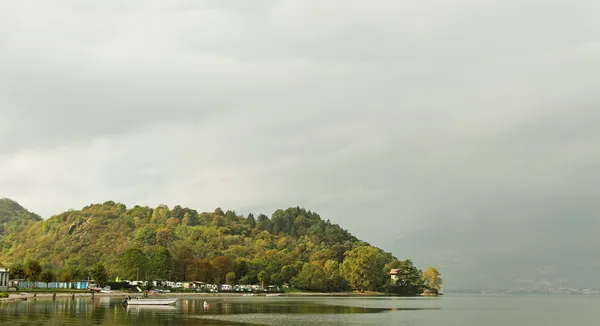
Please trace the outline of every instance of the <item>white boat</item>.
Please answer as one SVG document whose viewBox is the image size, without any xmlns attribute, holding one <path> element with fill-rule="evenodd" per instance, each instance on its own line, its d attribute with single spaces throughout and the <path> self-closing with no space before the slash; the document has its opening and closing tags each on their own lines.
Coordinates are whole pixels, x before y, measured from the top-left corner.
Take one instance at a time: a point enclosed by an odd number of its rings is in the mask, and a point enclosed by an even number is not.
<svg viewBox="0 0 600 326">
<path fill-rule="evenodd" d="M 133 299 L 125 300 L 123 303 L 127 305 L 169 305 L 174 304 L 177 302 L 178 298 L 168 298 L 166 299 Z"/>
</svg>

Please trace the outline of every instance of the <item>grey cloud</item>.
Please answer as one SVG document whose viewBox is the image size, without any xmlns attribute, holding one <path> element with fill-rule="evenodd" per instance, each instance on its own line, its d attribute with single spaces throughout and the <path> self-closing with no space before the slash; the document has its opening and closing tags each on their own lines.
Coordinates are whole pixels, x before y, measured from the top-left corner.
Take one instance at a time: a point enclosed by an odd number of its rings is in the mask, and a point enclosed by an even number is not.
<svg viewBox="0 0 600 326">
<path fill-rule="evenodd" d="M 88 3 L 65 1 L 3 1 L 0 10 L 0 196 L 13 197 L 44 216 L 110 198 L 132 204 L 182 204 L 209 211 L 217 206 L 245 212 L 267 212 L 280 207 L 303 205 L 340 224 L 364 239 L 393 250 L 398 256 L 413 255 L 422 263 L 448 264 L 447 283 L 460 284 L 463 273 L 452 265 L 455 258 L 471 267 L 482 257 L 498 257 L 499 262 L 522 264 L 533 255 L 548 257 L 558 248 L 553 243 L 571 244 L 562 254 L 596 243 L 590 232 L 594 227 L 598 156 L 595 149 L 599 145 L 596 85 L 600 82 L 598 3 L 591 1 L 488 1 L 484 3 L 469 1 L 264 1 L 259 3 L 244 1 L 107 1 Z M 418 247 L 427 233 L 438 239 L 429 246 Z M 480 281 L 483 285 L 494 273 L 482 268 Z M 507 273 L 505 282 L 531 276 Z M 459 253 L 474 252 L 470 261 Z"/>
</svg>

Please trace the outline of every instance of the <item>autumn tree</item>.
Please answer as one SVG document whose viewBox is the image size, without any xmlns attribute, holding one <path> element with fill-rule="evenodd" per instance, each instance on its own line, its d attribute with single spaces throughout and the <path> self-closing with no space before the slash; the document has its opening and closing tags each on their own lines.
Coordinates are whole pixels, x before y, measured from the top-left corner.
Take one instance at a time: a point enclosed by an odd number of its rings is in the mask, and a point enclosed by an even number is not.
<svg viewBox="0 0 600 326">
<path fill-rule="evenodd" d="M 441 287 L 442 281 L 440 272 L 436 268 L 432 267 L 430 267 L 422 273 L 422 280 L 424 284 L 427 288 L 439 291 Z"/>
</svg>

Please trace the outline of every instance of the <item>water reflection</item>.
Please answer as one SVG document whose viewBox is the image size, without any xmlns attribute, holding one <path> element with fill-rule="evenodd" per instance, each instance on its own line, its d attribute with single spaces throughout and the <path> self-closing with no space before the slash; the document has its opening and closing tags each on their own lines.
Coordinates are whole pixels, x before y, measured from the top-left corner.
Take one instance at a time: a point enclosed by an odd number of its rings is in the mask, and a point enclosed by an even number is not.
<svg viewBox="0 0 600 326">
<path fill-rule="evenodd" d="M 218 318 L 229 316 L 234 317 L 244 315 L 280 316 L 291 315 L 299 316 L 320 315 L 369 314 L 402 310 L 420 310 L 437 308 L 393 307 L 377 307 L 351 306 L 352 302 L 340 303 L 332 300 L 329 305 L 321 300 L 313 301 L 304 299 L 284 298 L 275 299 L 265 298 L 182 298 L 178 301 L 176 306 L 132 306 L 122 307 L 120 298 L 98 297 L 94 299 L 80 297 L 78 298 L 58 298 L 54 300 L 44 300 L 40 299 L 14 303 L 4 303 L 0 305 L 0 325 L 86 325 L 90 324 L 101 325 L 129 325 L 133 324 L 152 325 L 176 324 L 183 325 L 250 325 L 250 323 L 242 323 L 235 321 L 218 320 Z M 210 307 L 205 309 L 203 300 L 209 300 Z M 252 320 L 252 325 L 256 325 L 257 320 Z"/>
<path fill-rule="evenodd" d="M 343 314 L 364 313 L 374 313 L 392 310 L 388 308 L 374 308 L 334 305 L 327 305 L 302 301 L 270 301 L 258 299 L 250 301 L 226 300 L 228 299 L 211 300 L 209 309 L 204 310 L 203 301 L 190 299 L 186 300 L 181 300 L 181 308 L 184 313 L 196 315 L 201 314 L 262 314 Z"/>
</svg>

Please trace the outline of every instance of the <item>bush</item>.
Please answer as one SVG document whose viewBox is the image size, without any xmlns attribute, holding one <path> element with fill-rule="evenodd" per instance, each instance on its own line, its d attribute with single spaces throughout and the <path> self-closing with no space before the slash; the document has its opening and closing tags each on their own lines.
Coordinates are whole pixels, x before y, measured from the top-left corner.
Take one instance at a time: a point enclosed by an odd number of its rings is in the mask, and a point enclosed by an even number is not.
<svg viewBox="0 0 600 326">
<path fill-rule="evenodd" d="M 0 292 L 0 298 L 8 298 L 9 296 L 10 295 L 4 292 Z"/>
</svg>

